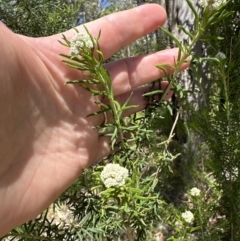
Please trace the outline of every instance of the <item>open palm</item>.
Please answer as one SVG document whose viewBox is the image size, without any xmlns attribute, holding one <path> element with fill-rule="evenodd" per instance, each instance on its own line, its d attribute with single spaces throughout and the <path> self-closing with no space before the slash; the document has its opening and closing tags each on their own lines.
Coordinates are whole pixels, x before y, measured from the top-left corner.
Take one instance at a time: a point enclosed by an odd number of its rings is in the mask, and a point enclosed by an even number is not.
<svg viewBox="0 0 240 241">
<path fill-rule="evenodd" d="M 0 236 L 4 235 L 13 228 L 35 217 L 42 211 L 76 180 L 84 168 L 89 166 L 109 153 L 109 141 L 104 137 L 99 137 L 98 132 L 92 127 L 103 123 L 103 116 L 85 117 L 89 114 L 98 110 L 91 95 L 80 87 L 76 86 L 64 85 L 66 81 L 83 77 L 80 72 L 66 67 L 61 61 L 60 53 L 68 53 L 68 49 L 58 43 L 61 38 L 61 34 L 42 38 L 32 38 L 14 34 L 2 24 L 0 24 L 0 159 L 0 197 L 1 201 L 0 218 Z M 100 41 L 100 45 L 106 59 L 128 44 L 142 36 L 153 31 L 164 22 L 166 17 L 165 12 L 159 5 L 152 4 L 142 6 L 134 9 L 110 15 L 86 25 L 92 35 L 96 36 L 101 28 L 102 33 Z M 164 74 L 153 66 L 162 62 L 173 64 L 178 51 L 174 49 L 159 52 L 149 55 L 120 60 L 106 65 L 112 78 L 114 87 L 114 93 L 120 101 L 128 97 L 130 92 L 134 92 L 132 103 L 140 105 L 136 111 L 144 108 L 144 100 L 141 96 L 145 88 L 135 89 L 140 86 L 160 77 Z M 74 33 L 74 29 L 64 33 L 69 39 Z M 78 27 L 79 31 L 84 31 L 83 27 Z"/>
</svg>

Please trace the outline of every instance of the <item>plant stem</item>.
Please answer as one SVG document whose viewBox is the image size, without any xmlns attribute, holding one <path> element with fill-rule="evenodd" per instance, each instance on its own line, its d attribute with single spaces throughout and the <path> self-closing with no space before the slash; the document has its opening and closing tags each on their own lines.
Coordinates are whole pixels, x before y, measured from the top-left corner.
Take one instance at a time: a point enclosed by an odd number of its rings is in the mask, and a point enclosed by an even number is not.
<svg viewBox="0 0 240 241">
<path fill-rule="evenodd" d="M 95 74 L 97 74 L 100 81 L 108 96 L 108 99 L 112 110 L 113 120 L 117 127 L 118 133 L 120 137 L 121 144 L 123 148 L 127 146 L 121 141 L 124 139 L 124 136 L 121 128 L 120 117 L 118 114 L 119 111 L 118 107 L 115 102 L 117 101 L 114 99 L 114 95 L 112 86 L 112 82 L 106 71 L 103 67 L 101 67 L 101 71 L 98 71 L 100 72 Z"/>
<path fill-rule="evenodd" d="M 197 32 L 192 41 L 188 47 L 186 46 L 182 46 L 184 51 L 183 52 L 183 56 L 181 56 L 179 61 L 177 63 L 175 68 L 174 69 L 174 73 L 172 77 L 170 79 L 169 83 L 162 96 L 160 101 L 164 101 L 165 97 L 172 87 L 172 85 L 171 85 L 176 78 L 178 74 L 183 63 L 185 63 L 189 57 L 190 55 L 191 57 L 191 52 L 193 48 L 197 42 L 201 37 L 204 31 L 204 26 L 197 26 Z"/>
<path fill-rule="evenodd" d="M 124 224 L 126 225 L 125 226 L 126 228 L 128 241 L 134 241 L 135 239 L 134 235 L 133 230 L 130 226 L 128 222 Z"/>
</svg>

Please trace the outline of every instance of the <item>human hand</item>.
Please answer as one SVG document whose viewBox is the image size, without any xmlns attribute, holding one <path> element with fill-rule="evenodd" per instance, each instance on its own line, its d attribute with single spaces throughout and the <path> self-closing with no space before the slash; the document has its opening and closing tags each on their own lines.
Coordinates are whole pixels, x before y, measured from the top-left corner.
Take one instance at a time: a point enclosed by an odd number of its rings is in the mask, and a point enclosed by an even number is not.
<svg viewBox="0 0 240 241">
<path fill-rule="evenodd" d="M 64 85 L 65 81 L 82 78 L 82 74 L 75 70 L 69 68 L 62 63 L 59 53 L 68 53 L 68 49 L 58 43 L 61 38 L 61 34 L 40 38 L 32 38 L 14 34 L 1 23 L 0 28 L 0 108 L 1 112 L 0 119 L 0 195 L 1 203 L 0 218 L 1 222 L 0 229 L 0 237 L 15 227 L 35 217 L 46 208 L 63 192 L 73 183 L 85 168 L 109 154 L 110 150 L 108 137 L 99 137 L 98 132 L 91 127 L 104 123 L 104 116 L 85 117 L 90 113 L 97 111 L 99 107 L 95 105 L 91 94 L 80 87 L 76 86 Z M 150 4 L 104 17 L 96 21 L 86 24 L 89 31 L 95 37 L 101 29 L 100 47 L 106 59 L 125 46 L 144 35 L 153 31 L 163 24 L 166 18 L 165 10 L 158 5 Z M 135 111 L 143 109 L 146 103 L 142 95 L 146 90 L 146 88 L 135 89 L 141 85 L 146 84 L 164 75 L 155 65 L 163 62 L 173 64 L 177 56 L 177 49 L 170 49 L 145 56 L 123 59 L 106 65 L 113 81 L 114 93 L 122 103 L 129 93 L 134 92 L 130 104 L 139 104 Z M 64 33 L 69 40 L 74 33 L 74 29 Z M 78 31 L 84 31 L 83 27 L 79 26 Z M 183 64 L 182 69 L 186 68 L 188 64 Z"/>
</svg>

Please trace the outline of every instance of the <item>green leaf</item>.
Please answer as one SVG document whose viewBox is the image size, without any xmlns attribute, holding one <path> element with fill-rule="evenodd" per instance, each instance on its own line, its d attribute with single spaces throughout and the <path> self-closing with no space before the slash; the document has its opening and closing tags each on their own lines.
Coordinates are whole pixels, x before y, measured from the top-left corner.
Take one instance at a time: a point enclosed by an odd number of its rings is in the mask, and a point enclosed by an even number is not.
<svg viewBox="0 0 240 241">
<path fill-rule="evenodd" d="M 131 131 L 133 131 L 139 129 L 139 126 L 122 126 L 122 130 Z"/>
<path fill-rule="evenodd" d="M 160 27 L 160 28 L 165 34 L 171 38 L 181 51 L 183 52 L 183 48 L 182 44 L 174 35 L 164 28 L 162 27 Z"/>
<path fill-rule="evenodd" d="M 173 116 L 173 111 L 170 105 L 167 105 L 167 108 L 171 116 Z"/>
<path fill-rule="evenodd" d="M 165 63 L 161 64 L 156 65 L 156 67 L 163 71 L 166 77 L 169 78 L 169 73 L 166 69 L 166 68 L 170 68 L 174 70 L 175 72 L 175 66 Z"/>
<path fill-rule="evenodd" d="M 192 2 L 192 0 L 186 0 L 188 5 L 192 11 L 194 15 L 195 19 L 195 23 L 196 21 L 198 24 L 199 20 L 199 15 L 194 6 Z"/>
<path fill-rule="evenodd" d="M 62 44 L 69 47 L 70 47 L 70 43 L 71 43 L 66 37 L 65 35 L 62 35 L 62 39 L 64 40 L 66 44 Z M 61 43 L 60 40 L 59 42 Z"/>
<path fill-rule="evenodd" d="M 154 197 L 143 197 L 145 196 L 134 195 L 135 200 L 136 199 L 143 200 L 152 200 L 157 198 Z"/>
<path fill-rule="evenodd" d="M 85 84 L 100 84 L 99 80 L 95 80 L 94 79 L 90 80 L 74 80 L 68 81 L 64 84 L 80 84 L 78 85 Z"/>
<path fill-rule="evenodd" d="M 131 92 L 130 96 L 128 98 L 125 102 L 123 106 L 121 107 L 125 108 L 128 104 L 133 94 L 133 92 Z"/>
<path fill-rule="evenodd" d="M 59 55 L 69 59 L 73 58 L 72 57 L 71 55 L 67 54 L 60 53 Z"/>
<path fill-rule="evenodd" d="M 192 232 L 190 233 L 195 232 L 201 229 L 201 227 L 199 226 L 195 227 L 191 227 L 190 232 Z"/>
<path fill-rule="evenodd" d="M 150 92 L 149 92 L 142 95 L 143 97 L 148 96 L 157 95 L 162 94 L 165 92 L 162 90 L 155 90 Z"/>
<path fill-rule="evenodd" d="M 106 92 L 105 91 L 101 91 L 90 88 L 85 85 L 81 85 L 82 87 L 90 92 L 95 96 L 95 95 L 98 96 L 98 95 L 102 96 L 106 96 Z"/>
<path fill-rule="evenodd" d="M 107 109 L 110 108 L 111 110 L 111 106 L 99 101 L 95 101 L 95 104 L 102 106 L 102 107 Z"/>
<path fill-rule="evenodd" d="M 139 105 L 129 105 L 131 106 L 122 107 L 122 111 L 124 111 L 130 109 L 139 107 Z"/>
<path fill-rule="evenodd" d="M 95 51 L 98 53 L 98 61 L 102 63 L 104 61 L 104 57 L 102 51 L 98 50 Z"/>
<path fill-rule="evenodd" d="M 186 35 L 190 37 L 191 41 L 194 37 L 190 32 L 186 30 L 183 26 L 179 25 L 178 28 L 183 31 Z"/>
<path fill-rule="evenodd" d="M 66 43 L 61 42 L 63 41 L 58 40 L 59 43 L 64 46 L 68 47 L 70 46 Z"/>
<path fill-rule="evenodd" d="M 103 113 L 107 112 L 111 110 L 110 106 L 108 109 L 103 109 L 99 111 L 94 112 L 86 116 L 88 117 L 102 114 Z"/>
</svg>

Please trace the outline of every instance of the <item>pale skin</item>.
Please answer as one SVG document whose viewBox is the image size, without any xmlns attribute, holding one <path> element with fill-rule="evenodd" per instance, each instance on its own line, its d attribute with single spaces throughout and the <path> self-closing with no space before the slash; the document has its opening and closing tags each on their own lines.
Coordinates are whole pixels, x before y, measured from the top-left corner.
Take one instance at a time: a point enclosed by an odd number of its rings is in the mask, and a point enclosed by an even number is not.
<svg viewBox="0 0 240 241">
<path fill-rule="evenodd" d="M 64 85 L 65 81 L 83 77 L 80 72 L 66 67 L 61 61 L 60 53 L 68 53 L 68 49 L 57 42 L 61 39 L 61 34 L 43 38 L 33 38 L 17 35 L 10 31 L 7 27 L 0 23 L 0 161 L 0 198 L 1 202 L 0 217 L 0 237 L 15 227 L 35 217 L 45 209 L 55 200 L 77 179 L 84 169 L 108 155 L 110 151 L 109 140 L 105 137 L 99 137 L 98 132 L 92 127 L 103 124 L 104 119 L 103 115 L 87 118 L 87 114 L 97 111 L 99 107 L 94 104 L 90 94 L 78 86 Z M 100 45 L 106 59 L 131 42 L 155 30 L 165 22 L 166 16 L 165 10 L 161 6 L 154 4 L 148 4 L 129 10 L 107 16 L 85 25 L 95 37 L 101 28 L 102 34 L 100 40 Z M 173 64 L 177 56 L 177 49 L 170 49 L 151 54 L 117 61 L 106 65 L 112 79 L 116 97 L 119 101 L 123 101 L 134 91 L 131 103 L 140 106 L 133 111 L 142 110 L 146 104 L 142 95 L 146 90 L 146 88 L 135 89 L 141 85 L 146 84 L 164 75 L 155 65 L 163 62 Z M 69 38 L 74 35 L 74 30 L 70 30 L 64 33 Z M 182 69 L 186 68 L 188 64 L 183 64 Z M 79 31 L 84 31 L 80 25 Z"/>
</svg>

